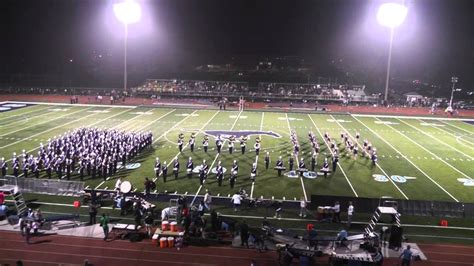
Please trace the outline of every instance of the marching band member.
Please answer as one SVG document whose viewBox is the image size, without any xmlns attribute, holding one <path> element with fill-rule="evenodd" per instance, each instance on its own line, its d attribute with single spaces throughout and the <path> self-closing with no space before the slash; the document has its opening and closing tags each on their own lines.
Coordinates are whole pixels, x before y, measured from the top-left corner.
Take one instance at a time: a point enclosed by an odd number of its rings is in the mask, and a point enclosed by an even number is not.
<svg viewBox="0 0 474 266">
<path fill-rule="evenodd" d="M 216 177 L 217 175 L 218 185 L 221 186 L 222 186 L 222 182 L 224 175 L 223 168 L 221 164 L 221 161 L 219 161 L 217 166 L 216 169 Z"/>
<path fill-rule="evenodd" d="M 175 157 L 173 167 L 173 172 L 176 180 L 178 177 L 178 176 L 180 165 L 177 157 L 176 159 Z"/>
<path fill-rule="evenodd" d="M 183 140 L 184 139 L 180 138 L 178 140 L 178 146 L 179 152 L 182 152 L 183 146 Z"/>
<path fill-rule="evenodd" d="M 205 181 L 207 178 L 208 165 L 206 164 L 206 160 L 203 160 L 202 164 L 201 165 L 200 171 L 199 173 L 200 183 L 202 186 L 205 182 Z"/>
<path fill-rule="evenodd" d="M 166 182 L 168 169 L 167 163 L 165 160 L 162 166 L 161 172 L 163 179 L 164 182 Z"/>
<path fill-rule="evenodd" d="M 207 153 L 209 144 L 209 139 L 207 135 L 205 135 L 204 138 L 203 143 L 202 141 L 204 152 Z"/>
<path fill-rule="evenodd" d="M 220 154 L 223 142 L 220 135 L 219 134 L 216 140 L 216 143 L 217 153 Z"/>
<path fill-rule="evenodd" d="M 115 184 L 115 189 L 118 193 L 120 190 L 120 189 L 122 182 L 122 178 L 120 177 L 119 176 Z"/>
<path fill-rule="evenodd" d="M 241 150 L 242 155 L 245 154 L 246 147 L 246 143 L 247 139 L 246 137 L 242 136 L 240 140 L 240 144 Z"/>
<path fill-rule="evenodd" d="M 260 142 L 258 141 L 256 141 L 254 145 L 255 150 L 257 157 L 259 155 L 260 147 Z"/>
<path fill-rule="evenodd" d="M 299 169 L 300 177 L 303 177 L 303 173 L 307 171 L 304 160 L 304 158 L 301 158 L 299 164 Z"/>
<path fill-rule="evenodd" d="M 4 157 L 2 157 L 0 161 L 1 177 L 5 177 L 6 176 L 8 167 L 7 162 L 6 162 Z"/>
<path fill-rule="evenodd" d="M 257 164 L 255 163 L 253 163 L 251 171 L 250 179 L 251 177 L 252 182 L 255 182 L 255 178 L 257 174 Z"/>
<path fill-rule="evenodd" d="M 293 169 L 294 164 L 294 160 L 293 155 L 290 155 L 289 160 L 289 171 L 292 171 Z"/>
<path fill-rule="evenodd" d="M 371 156 L 372 165 L 373 165 L 375 166 L 377 162 L 378 158 L 377 154 L 375 150 L 375 148 Z"/>
<path fill-rule="evenodd" d="M 269 168 L 270 160 L 269 152 L 267 150 L 265 157 L 265 168 L 267 169 Z"/>
<path fill-rule="evenodd" d="M 233 152 L 235 139 L 235 135 L 234 137 L 233 135 L 229 137 L 228 150 L 229 148 L 229 154 L 232 154 Z"/>
<path fill-rule="evenodd" d="M 278 176 L 281 176 L 282 170 L 284 170 L 284 164 L 282 158 L 282 156 L 279 156 L 279 158 L 276 163 L 276 168 L 278 172 Z"/>
<path fill-rule="evenodd" d="M 313 154 L 311 158 L 311 171 L 313 171 L 314 173 L 315 169 L 315 168 L 317 164 L 317 159 L 316 161 L 318 153 L 316 151 L 314 152 L 313 153 Z"/>
<path fill-rule="evenodd" d="M 189 157 L 186 167 L 187 169 L 187 174 L 188 178 L 192 178 L 192 170 L 194 169 L 194 165 L 192 159 L 192 157 Z"/>
<path fill-rule="evenodd" d="M 28 162 L 26 158 L 24 158 L 22 164 L 22 168 L 23 174 L 25 178 L 28 178 L 28 172 L 29 166 Z"/>
<path fill-rule="evenodd" d="M 332 171 L 334 174 L 337 168 L 337 164 L 339 160 L 338 150 L 336 148 L 333 154 L 332 163 Z"/>
<path fill-rule="evenodd" d="M 230 181 L 229 179 L 231 188 L 233 188 L 234 187 L 238 172 L 238 170 L 239 168 L 236 160 L 234 160 L 232 167 L 230 173 L 231 171 Z"/>
<path fill-rule="evenodd" d="M 154 170 L 155 172 L 155 178 L 158 178 L 160 174 L 161 170 L 161 163 L 159 158 L 157 156 L 156 158 Z"/>
<path fill-rule="evenodd" d="M 358 151 L 358 147 L 356 144 L 353 148 L 353 151 L 354 159 L 357 159 Z"/>
<path fill-rule="evenodd" d="M 195 135 L 196 134 L 192 133 L 191 137 L 188 143 L 188 144 L 190 148 L 191 152 L 194 152 L 195 139 Z"/>
<path fill-rule="evenodd" d="M 39 172 L 40 174 L 39 167 L 39 161 L 36 159 L 35 159 L 32 164 L 31 166 L 31 170 L 33 174 L 34 172 L 35 178 L 39 178 Z"/>
<path fill-rule="evenodd" d="M 323 165 L 321 169 L 321 173 L 322 172 L 324 173 L 324 177 L 326 178 L 329 171 L 329 166 L 327 158 L 325 158 Z"/>
</svg>

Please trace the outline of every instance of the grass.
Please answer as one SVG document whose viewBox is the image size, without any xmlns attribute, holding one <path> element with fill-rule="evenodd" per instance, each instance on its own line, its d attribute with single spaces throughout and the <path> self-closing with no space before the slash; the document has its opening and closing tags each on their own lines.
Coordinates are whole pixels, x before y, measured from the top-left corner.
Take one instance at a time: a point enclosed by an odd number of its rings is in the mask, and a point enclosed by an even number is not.
<svg viewBox="0 0 474 266">
<path fill-rule="evenodd" d="M 204 194 L 208 188 L 213 194 L 227 196 L 242 186 L 255 197 L 298 200 L 306 194 L 308 199 L 313 195 L 330 195 L 372 197 L 390 196 L 401 199 L 474 202 L 474 186 L 465 186 L 458 178 L 472 179 L 474 172 L 473 162 L 474 156 L 474 131 L 472 125 L 461 121 L 348 115 L 312 114 L 274 112 L 197 110 L 141 107 L 128 108 L 77 106 L 32 105 L 24 108 L 0 113 L 0 156 L 9 159 L 13 152 L 20 153 L 24 149 L 35 154 L 40 142 L 46 143 L 48 139 L 81 126 L 88 126 L 104 128 L 116 128 L 127 131 L 152 130 L 155 139 L 153 147 L 140 155 L 136 160 L 141 163 L 141 167 L 134 170 L 121 170 L 108 181 L 85 179 L 86 186 L 113 189 L 118 175 L 130 181 L 138 191 L 144 190 L 144 177 L 153 177 L 155 156 L 169 163 L 177 156 L 183 166 L 177 180 L 170 174 L 165 184 L 160 177 L 157 182 L 157 192 L 197 193 Z M 278 157 L 282 156 L 286 165 L 292 150 L 289 134 L 290 130 L 296 130 L 301 147 L 300 155 L 309 167 L 311 148 L 307 135 L 310 130 L 315 133 L 322 151 L 317 159 L 318 170 L 330 153 L 320 134 L 329 133 L 337 142 L 341 152 L 340 167 L 328 178 L 306 179 L 279 177 L 273 168 Z M 225 143 L 221 155 L 217 155 L 212 137 L 207 155 L 200 147 L 205 130 L 252 130 L 273 131 L 282 137 L 278 138 L 262 134 L 262 150 L 257 159 L 253 147 L 256 135 L 251 135 L 247 145 L 247 153 L 242 155 L 237 141 L 234 153 L 229 154 Z M 233 160 L 238 160 L 240 169 L 235 189 L 231 189 L 228 182 L 229 172 L 225 173 L 224 186 L 218 187 L 215 175 L 210 174 L 207 182 L 201 190 L 196 174 L 191 180 L 186 177 L 184 166 L 188 157 L 192 157 L 196 165 L 205 159 L 213 168 L 220 160 L 225 168 L 230 169 Z M 353 138 L 358 131 L 362 139 L 369 139 L 377 149 L 379 157 L 378 166 L 373 166 L 368 158 L 359 157 L 355 160 L 345 150 L 340 138 L 341 131 L 348 132 Z M 176 145 L 177 137 L 183 131 L 186 144 L 192 131 L 197 133 L 196 149 L 192 153 L 187 146 L 180 154 Z M 374 180 L 374 174 L 416 177 L 403 183 L 393 182 L 378 182 Z M 258 176 L 253 188 L 249 179 L 251 166 L 256 160 L 258 164 Z M 264 154 L 268 151 L 272 158 L 269 170 L 264 168 Z M 78 180 L 78 175 L 73 175 L 73 180 Z"/>
</svg>

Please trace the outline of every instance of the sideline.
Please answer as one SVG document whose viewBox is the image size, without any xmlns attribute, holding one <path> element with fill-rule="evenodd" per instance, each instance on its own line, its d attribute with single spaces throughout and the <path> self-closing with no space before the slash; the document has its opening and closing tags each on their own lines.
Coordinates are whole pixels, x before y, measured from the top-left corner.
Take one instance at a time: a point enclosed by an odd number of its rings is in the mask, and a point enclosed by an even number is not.
<svg viewBox="0 0 474 266">
<path fill-rule="evenodd" d="M 448 230 L 451 229 L 455 230 L 459 230 L 474 231 L 474 227 L 467 227 L 449 226 L 447 227 L 435 225 L 428 225 L 406 224 L 401 225 L 406 227 L 423 228 L 444 229 Z M 310 222 L 321 223 L 316 220 L 312 219 L 292 218 L 275 218 L 268 216 L 270 217 L 265 217 L 269 220 L 291 221 Z M 220 214 L 223 216 L 238 218 L 253 219 L 258 219 L 262 220 L 265 216 L 242 215 L 228 214 Z M 34 201 L 28 203 L 34 203 L 38 204 L 55 206 L 74 207 L 73 204 L 54 203 Z M 354 221 L 351 223 L 356 224 L 366 225 L 367 222 Z M 63 214 L 67 214 L 69 213 L 53 212 L 49 212 L 45 211 L 42 213 Z M 128 219 L 132 220 L 132 218 L 114 217 L 110 216 L 110 218 L 123 219 Z M 390 226 L 392 223 L 378 223 L 379 225 L 383 225 Z M 103 209 L 112 210 L 112 207 L 100 207 Z M 80 216 L 89 217 L 89 215 L 85 214 L 80 214 Z M 81 206 L 81 208 L 88 208 L 88 206 Z M 14 202 L 11 200 L 6 200 L 6 202 Z M 341 224 L 343 224 L 347 221 L 341 221 Z M 204 215 L 209 216 L 209 214 L 207 213 Z M 158 218 L 157 221 L 161 221 Z"/>
</svg>

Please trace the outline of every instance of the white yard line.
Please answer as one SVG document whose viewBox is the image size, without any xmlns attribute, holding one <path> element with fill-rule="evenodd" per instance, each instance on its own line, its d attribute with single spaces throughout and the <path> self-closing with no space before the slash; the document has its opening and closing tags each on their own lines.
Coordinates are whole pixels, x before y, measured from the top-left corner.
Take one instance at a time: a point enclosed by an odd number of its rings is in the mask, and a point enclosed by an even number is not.
<svg viewBox="0 0 474 266">
<path fill-rule="evenodd" d="M 137 106 L 129 105 L 119 105 L 99 104 L 79 104 L 61 103 L 41 102 L 37 102 L 19 101 L 8 101 L 8 103 L 30 104 L 42 105 L 59 106 L 69 106 L 73 107 L 74 106 L 89 107 L 93 107 L 112 108 L 127 108 L 132 109 L 137 108 Z"/>
<path fill-rule="evenodd" d="M 330 147 L 330 146 L 326 141 L 322 133 L 312 118 L 310 114 L 308 114 L 308 116 L 324 142 L 330 152 L 332 156 L 334 156 L 333 152 Z M 357 193 L 351 183 L 340 162 L 337 163 L 350 187 L 356 197 L 359 197 Z"/>
<path fill-rule="evenodd" d="M 264 114 L 264 113 L 263 111 L 262 114 L 260 126 L 260 131 L 263 131 Z M 253 198 L 253 194 L 254 190 L 255 182 L 252 182 L 250 197 L 251 199 Z M 256 155 L 255 162 L 255 163 L 258 167 L 258 155 Z M 261 141 L 261 134 L 259 134 L 259 138 Z"/>
<path fill-rule="evenodd" d="M 67 113 L 49 120 L 43 121 L 39 123 L 34 124 L 30 126 L 24 127 L 22 127 L 16 130 L 0 135 L 0 136 L 4 136 L 12 134 L 23 130 L 37 126 L 41 124 L 43 124 L 62 118 L 68 116 L 91 109 L 92 108 L 89 108 L 85 109 L 81 109 L 71 113 Z M 44 115 L 48 114 L 47 112 L 46 114 L 42 114 Z M 4 147 L 0 147 L 0 149 L 2 148 Z M 41 114 L 40 116 L 42 116 Z"/>
<path fill-rule="evenodd" d="M 81 119 L 76 119 L 72 121 L 68 122 L 46 130 L 22 139 L 18 141 L 10 143 L 10 144 L 0 147 L 0 150 L 4 148 L 8 147 L 26 140 L 31 138 L 45 133 L 64 126 L 72 123 L 76 123 L 78 121 L 93 115 L 95 115 L 98 113 L 92 113 L 90 114 L 85 116 L 80 118 Z M 69 115 L 71 115 L 75 113 L 82 112 L 91 108 L 86 108 L 88 109 L 85 109 L 68 114 Z M 58 119 L 68 115 L 64 115 L 62 116 L 55 118 Z M 54 118 L 53 120 L 47 121 L 49 122 L 55 120 Z"/>
<path fill-rule="evenodd" d="M 188 116 L 187 116 L 178 122 L 176 123 L 169 129 L 159 137 L 153 141 L 153 144 L 157 142 L 159 140 L 165 136 L 170 132 L 173 130 L 179 125 L 185 121 L 189 118 L 193 116 L 192 115 L 196 113 L 198 111 L 196 110 L 194 111 Z"/>
<path fill-rule="evenodd" d="M 218 152 L 215 157 L 208 170 L 207 175 L 211 172 L 213 166 L 218 158 L 220 154 Z M 233 124 L 230 130 L 231 131 L 232 131 L 239 119 L 243 110 L 241 110 L 238 114 L 236 119 Z M 193 205 L 196 198 L 199 194 L 200 190 L 201 190 L 203 185 L 199 185 L 201 186 L 198 189 L 198 190 L 194 196 L 192 201 L 190 205 L 192 206 Z M 222 141 L 222 147 L 224 147 L 224 145 L 227 139 L 224 139 L 223 143 Z M 208 123 L 210 121 L 209 119 Z"/>
<path fill-rule="evenodd" d="M 457 142 L 469 148 L 474 150 L 474 142 L 472 142 L 462 137 L 465 137 L 472 138 L 468 135 L 470 134 L 466 134 L 458 132 L 455 130 L 448 127 L 443 128 L 439 127 L 432 126 L 432 127 L 445 132 L 446 133 L 456 138 L 456 142 Z M 459 142 L 462 141 L 467 143 L 462 143 Z M 470 145 L 467 145 L 465 144 L 468 143 Z M 420 121 L 422 121 L 421 119 Z M 446 130 L 447 129 L 449 130 Z M 460 135 L 457 135 L 458 134 Z"/>
<path fill-rule="evenodd" d="M 49 108 L 50 107 L 46 107 L 38 109 L 28 111 L 28 112 L 23 113 L 14 115 L 10 115 L 0 119 L 0 121 L 9 119 L 13 117 L 21 116 L 25 116 L 27 114 L 35 112 L 42 111 Z M 28 118 L 33 118 L 38 116 L 36 115 L 34 116 Z M 23 108 L 19 109 L 16 110 L 22 110 Z"/>
<path fill-rule="evenodd" d="M 396 129 L 390 125 L 386 124 L 384 125 L 387 126 L 398 133 L 403 136 L 410 141 L 424 150 L 429 153 L 434 157 L 438 159 L 465 177 L 472 180 L 472 178 L 461 171 L 455 167 L 444 160 L 439 156 L 435 154 L 427 149 L 422 145 L 412 139 L 406 135 L 402 132 Z M 380 119 L 376 118 L 376 119 L 380 121 Z"/>
<path fill-rule="evenodd" d="M 139 128 L 138 132 L 143 130 L 147 127 L 155 123 L 160 120 L 164 117 L 167 116 L 172 113 L 176 111 L 176 109 L 172 109 L 172 110 L 168 112 L 153 120 Z"/>
<path fill-rule="evenodd" d="M 203 131 L 206 126 L 211 122 L 220 111 L 216 111 L 213 116 L 201 127 L 195 135 L 196 138 L 202 130 Z M 176 158 L 178 158 L 181 153 L 185 150 L 185 148 L 189 146 L 189 142 L 187 142 L 183 147 L 182 151 L 178 152 L 175 156 L 171 158 L 169 163 L 167 165 L 168 168 L 173 162 L 173 159 Z"/>
<path fill-rule="evenodd" d="M 439 121 L 447 125 L 451 126 L 460 130 L 468 133 L 472 135 L 473 133 L 474 135 L 474 132 L 472 132 L 468 130 L 461 127 L 459 127 L 455 125 L 448 123 L 445 121 L 441 121 L 443 120 Z M 468 120 L 464 120 L 462 121 L 466 121 Z"/>
<path fill-rule="evenodd" d="M 474 119 L 462 118 L 452 118 L 440 117 L 436 117 L 412 116 L 408 116 L 390 115 L 386 115 L 374 114 L 376 115 L 370 114 L 351 114 L 351 116 L 363 117 L 380 118 L 393 118 L 412 119 L 425 119 L 429 120 L 446 121 L 474 121 Z"/>
<path fill-rule="evenodd" d="M 36 119 L 41 117 L 51 115 L 56 113 L 54 112 L 50 112 L 52 111 L 44 113 L 35 115 L 28 117 L 22 117 L 18 118 L 18 120 L 14 122 L 9 123 L 6 125 L 10 127 L 17 124 L 25 123 L 30 119 Z M 22 130 L 40 125 L 59 118 L 60 117 L 56 117 L 56 118 L 50 120 L 44 121 L 42 120 L 38 123 L 33 124 L 30 126 L 26 127 L 22 127 L 18 130 L 12 131 L 12 132 L 0 135 L 1 136 L 3 136 L 11 134 Z M 45 109 L 41 109 L 38 111 L 42 111 L 48 108 L 43 108 Z"/>
<path fill-rule="evenodd" d="M 437 141 L 441 143 L 459 153 L 460 153 L 468 158 L 472 160 L 474 160 L 474 157 L 471 156 L 463 152 L 452 146 L 437 138 L 430 134 L 429 134 L 422 130 L 400 119 L 397 119 L 401 122 L 413 128 L 427 136 L 428 136 Z"/>
<path fill-rule="evenodd" d="M 96 189 L 98 189 L 101 185 L 105 183 L 105 181 L 100 181 L 102 182 L 98 184 L 95 188 Z"/>
<path fill-rule="evenodd" d="M 415 164 L 405 155 L 403 154 L 390 143 L 387 141 L 381 136 L 376 132 L 361 121 L 356 116 L 352 115 L 352 117 L 365 127 L 380 139 L 383 141 L 394 150 L 403 158 L 409 162 L 411 164 L 419 171 L 424 175 L 432 182 L 442 190 L 455 201 L 458 202 L 460 201 L 456 199 L 456 198 L 443 187 L 432 178 Z"/>
<path fill-rule="evenodd" d="M 308 202 L 307 194 L 305 189 L 304 182 L 303 178 L 300 176 L 299 178 L 300 180 L 304 195 L 305 201 Z M 291 128 L 289 120 L 288 115 L 289 114 L 285 113 L 287 123 L 290 136 L 291 136 Z M 297 155 L 293 152 L 295 158 L 297 169 L 299 169 L 299 159 Z"/>
<path fill-rule="evenodd" d="M 377 161 L 376 165 L 388 179 L 396 188 L 407 200 L 409 199 L 406 195 L 395 183 L 386 172 L 379 164 Z M 340 123 L 337 119 L 336 120 L 332 114 L 331 117 L 348 135 L 356 145 L 360 147 L 362 151 L 364 149 L 360 143 L 356 140 L 354 138 L 348 130 L 340 124 Z"/>
</svg>

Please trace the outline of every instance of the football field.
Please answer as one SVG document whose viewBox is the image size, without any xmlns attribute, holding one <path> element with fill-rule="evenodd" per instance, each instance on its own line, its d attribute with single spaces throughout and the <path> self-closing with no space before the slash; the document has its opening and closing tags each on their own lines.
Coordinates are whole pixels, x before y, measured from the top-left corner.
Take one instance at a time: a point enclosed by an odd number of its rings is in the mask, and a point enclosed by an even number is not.
<svg viewBox="0 0 474 266">
<path fill-rule="evenodd" d="M 155 178 L 154 169 L 155 158 L 159 157 L 162 163 L 167 162 L 169 169 L 168 179 L 165 184 L 161 177 L 156 180 L 156 193 L 174 193 L 191 195 L 204 194 L 207 188 L 215 195 L 228 196 L 243 187 L 251 197 L 259 197 L 291 200 L 310 199 L 312 194 L 379 198 L 385 196 L 402 199 L 474 202 L 474 125 L 472 121 L 411 117 L 383 116 L 349 114 L 235 111 L 202 110 L 143 107 L 28 104 L 24 106 L 14 104 L 11 109 L 0 107 L 0 157 L 10 160 L 14 151 L 19 155 L 24 150 L 36 156 L 40 143 L 46 144 L 49 139 L 80 127 L 114 128 L 125 131 L 152 131 L 154 137 L 153 148 L 145 151 L 135 159 L 135 169 L 121 169 L 107 180 L 85 178 L 86 186 L 99 189 L 113 189 L 118 175 L 132 183 L 135 191 L 144 191 L 144 177 Z M 315 170 L 316 176 L 301 177 L 289 175 L 287 170 L 279 177 L 274 167 L 280 155 L 288 169 L 288 158 L 294 153 L 290 137 L 292 129 L 296 132 L 301 147 L 297 158 L 303 158 L 307 168 L 311 168 L 312 147 L 308 135 L 309 130 L 313 132 L 320 147 Z M 200 185 L 197 173 L 190 179 L 186 176 L 185 165 L 189 157 L 193 158 L 195 167 L 205 159 L 212 170 L 220 160 L 226 170 L 223 185 L 218 186 L 215 174 L 210 173 L 204 186 Z M 328 134 L 337 143 L 340 153 L 340 160 L 337 169 L 326 178 L 318 173 L 326 157 L 331 162 L 331 152 L 323 134 Z M 248 135 L 246 153 L 241 155 L 239 141 L 235 142 L 234 152 L 230 154 L 225 140 L 221 155 L 216 152 L 214 136 L 219 135 Z M 362 156 L 363 139 L 368 139 L 377 150 L 378 163 L 374 166 L 368 156 Z M 359 153 L 356 158 L 346 149 L 340 134 L 345 133 L 359 145 Z M 230 169 L 234 160 L 240 165 L 235 188 L 231 189 L 229 183 Z M 177 157 L 182 167 L 177 180 L 172 173 L 172 160 Z M 187 144 L 192 133 L 196 134 L 196 149 L 192 153 Z M 257 162 L 258 172 L 254 183 L 249 179 L 253 162 Z M 201 143 L 205 134 L 209 135 L 209 151 L 205 154 Z M 177 142 L 179 133 L 184 133 L 184 149 L 179 153 Z M 261 151 L 257 157 L 253 147 L 257 137 L 261 139 Z M 264 158 L 267 151 L 271 155 L 270 167 L 266 170 Z M 71 180 L 80 180 L 76 172 Z M 360 139 L 356 141 L 356 133 L 360 133 Z M 11 166 L 7 173 L 11 174 Z"/>
</svg>

